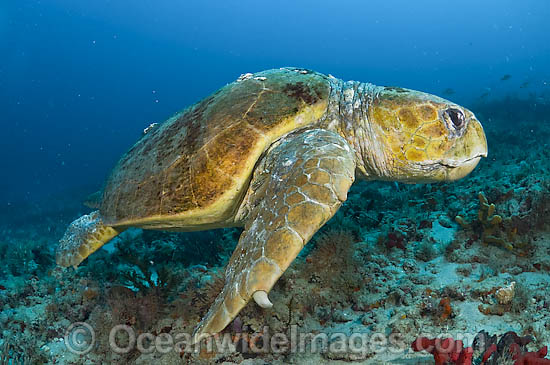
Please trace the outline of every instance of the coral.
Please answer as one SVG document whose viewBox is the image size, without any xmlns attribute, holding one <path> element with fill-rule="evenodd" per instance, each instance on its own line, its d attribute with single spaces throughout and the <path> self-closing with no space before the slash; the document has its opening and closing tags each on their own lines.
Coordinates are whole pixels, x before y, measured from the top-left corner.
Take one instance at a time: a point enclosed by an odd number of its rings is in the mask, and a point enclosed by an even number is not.
<svg viewBox="0 0 550 365">
<path fill-rule="evenodd" d="M 441 313 L 439 318 L 441 322 L 443 322 L 450 318 L 453 313 L 453 311 L 451 305 L 450 299 L 449 297 L 445 297 L 440 300 L 439 304 L 439 308 Z"/>
<path fill-rule="evenodd" d="M 141 330 L 147 330 L 159 317 L 162 305 L 160 299 L 157 295 L 149 294 L 143 294 L 135 293 L 131 290 L 122 286 L 115 286 L 108 291 L 107 296 L 107 301 L 110 307 L 114 324 L 125 324 L 131 326 L 135 326 Z"/>
<path fill-rule="evenodd" d="M 197 308 L 200 313 L 205 314 L 206 312 L 217 296 L 220 293 L 224 286 L 224 277 L 221 273 L 216 275 L 212 275 L 212 279 L 204 284 L 201 288 L 198 288 L 194 294 L 189 296 L 187 293 L 185 295 L 189 297 L 192 302 L 193 307 Z"/>
<path fill-rule="evenodd" d="M 29 364 L 29 360 L 26 356 L 22 355 L 22 356 L 15 355 L 15 357 L 10 356 L 11 344 L 7 341 L 5 341 L 1 352 L 0 353 L 0 365 L 18 365 L 18 364 L 22 365 Z"/>
<path fill-rule="evenodd" d="M 132 267 L 121 272 L 121 277 L 126 280 L 123 284 L 136 288 L 143 293 L 147 293 L 151 291 L 158 295 L 168 296 L 174 289 L 177 283 L 177 279 L 170 267 L 166 264 L 154 266 L 154 262 L 138 255 L 134 254 L 128 245 L 121 245 L 117 248 L 120 250 L 120 256 Z"/>
<path fill-rule="evenodd" d="M 516 282 L 511 282 L 508 286 L 504 287 L 501 288 L 496 291 L 495 296 L 498 303 L 502 305 L 506 305 L 511 303 L 513 299 L 515 294 L 515 290 Z"/>
<path fill-rule="evenodd" d="M 44 237 L 32 235 L 31 237 L 21 237 L 17 234 L 6 237 L 0 233 L 0 261 L 5 263 L 0 269 L 0 278 L 9 274 L 15 276 L 41 275 L 54 264 L 54 258 L 49 248 L 50 242 Z"/>
<path fill-rule="evenodd" d="M 455 340 L 451 338 L 439 339 L 429 339 L 425 337 L 419 337 L 410 345 L 414 352 L 422 351 L 426 351 L 433 355 L 436 365 L 445 365 L 449 364 L 466 365 L 471 365 L 472 363 L 473 350 L 469 347 L 464 348 L 462 340 Z"/>
<path fill-rule="evenodd" d="M 406 249 L 405 244 L 405 238 L 401 233 L 392 231 L 392 232 L 387 233 L 387 235 L 380 235 L 378 239 L 378 244 L 385 248 L 385 249 L 390 250 L 394 248 L 399 248 L 397 249 L 405 250 Z"/>
<path fill-rule="evenodd" d="M 501 316 L 505 314 L 505 313 L 509 311 L 507 307 L 503 305 L 498 304 L 485 306 L 481 304 L 478 307 L 478 308 L 480 312 L 486 315 L 496 315 Z"/>
<path fill-rule="evenodd" d="M 533 296 L 529 289 L 523 284 L 517 283 L 514 289 L 514 295 L 512 300 L 510 304 L 510 312 L 518 314 L 525 310 L 533 297 Z"/>
<path fill-rule="evenodd" d="M 419 337 L 410 345 L 414 352 L 422 351 L 426 351 L 433 355 L 436 365 L 446 365 L 450 364 L 463 365 L 470 365 L 474 364 L 483 365 L 501 365 L 505 364 L 524 365 L 550 364 L 550 360 L 545 358 L 547 351 L 546 346 L 535 352 L 530 352 L 526 351 L 526 345 L 532 341 L 531 336 L 520 337 L 514 332 L 508 332 L 503 335 L 497 345 L 496 340 L 496 336 L 489 336 L 487 332 L 481 331 L 476 337 L 471 347 L 464 347 L 462 340 L 455 340 L 451 338 L 439 339 L 440 338 L 431 339 L 424 337 Z"/>
<path fill-rule="evenodd" d="M 331 229 L 319 235 L 315 240 L 315 247 L 306 258 L 306 263 L 309 267 L 303 270 L 304 274 L 310 275 L 314 273 L 315 277 L 308 279 L 322 282 L 322 287 L 337 288 L 348 301 L 353 293 L 357 292 L 362 284 L 362 281 L 356 271 L 357 265 L 354 256 L 354 245 L 357 239 L 351 232 L 340 230 Z"/>
<path fill-rule="evenodd" d="M 512 217 L 506 217 L 496 214 L 496 205 L 493 203 L 489 204 L 488 200 L 483 192 L 478 193 L 479 205 L 479 209 L 477 215 L 477 220 L 473 222 L 469 222 L 461 215 L 456 215 L 455 220 L 462 228 L 472 230 L 480 235 L 481 241 L 486 244 L 493 244 L 504 248 L 517 254 L 522 256 L 526 254 L 524 250 L 527 246 L 527 242 L 518 238 L 518 228 L 514 226 Z"/>
<path fill-rule="evenodd" d="M 507 313 L 519 313 L 525 309 L 530 299 L 530 293 L 522 284 L 518 284 L 514 281 L 507 286 L 499 288 L 493 288 L 488 292 L 485 293 L 485 303 L 490 303 L 487 305 L 480 304 L 478 308 L 480 312 L 486 315 L 496 315 L 501 316 Z"/>
<path fill-rule="evenodd" d="M 481 331 L 475 338 L 472 346 L 474 350 L 475 358 L 481 360 L 475 363 L 490 365 L 512 364 L 517 365 L 540 364 L 550 364 L 550 360 L 545 358 L 547 351 L 546 345 L 536 352 L 531 352 L 527 351 L 526 346 L 534 340 L 531 336 L 520 337 L 515 332 L 510 331 L 502 335 L 497 344 L 497 336 L 490 336 L 486 331 Z"/>
<path fill-rule="evenodd" d="M 428 317 L 439 325 L 446 323 L 447 325 L 449 320 L 453 319 L 458 314 L 453 309 L 451 302 L 451 297 L 445 294 L 451 294 L 448 290 L 444 290 L 442 298 L 439 301 L 435 298 L 439 295 L 427 287 L 422 295 L 424 299 L 419 304 L 419 314 L 423 317 Z"/>
<path fill-rule="evenodd" d="M 415 253 L 415 258 L 419 260 L 427 262 L 430 261 L 436 257 L 437 257 L 438 252 L 433 243 L 426 240 L 423 240 L 419 245 L 418 243 Z"/>
<path fill-rule="evenodd" d="M 539 350 L 535 352 L 529 352 L 521 354 L 521 352 L 518 344 L 512 344 L 510 347 L 510 351 L 512 355 L 512 359 L 515 360 L 515 365 L 539 365 L 550 364 L 550 360 L 546 359 L 545 358 L 547 354 L 547 347 L 545 346 Z"/>
</svg>

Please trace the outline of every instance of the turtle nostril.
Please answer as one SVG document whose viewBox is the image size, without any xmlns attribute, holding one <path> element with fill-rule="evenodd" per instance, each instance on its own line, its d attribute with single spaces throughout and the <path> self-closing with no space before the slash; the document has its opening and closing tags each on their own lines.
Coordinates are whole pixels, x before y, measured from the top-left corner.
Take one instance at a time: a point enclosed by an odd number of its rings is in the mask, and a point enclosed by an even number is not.
<svg viewBox="0 0 550 365">
<path fill-rule="evenodd" d="M 459 109 L 451 108 L 450 108 L 445 111 L 445 116 L 452 124 L 452 125 L 455 129 L 459 129 L 465 126 L 465 117 L 463 113 Z"/>
</svg>

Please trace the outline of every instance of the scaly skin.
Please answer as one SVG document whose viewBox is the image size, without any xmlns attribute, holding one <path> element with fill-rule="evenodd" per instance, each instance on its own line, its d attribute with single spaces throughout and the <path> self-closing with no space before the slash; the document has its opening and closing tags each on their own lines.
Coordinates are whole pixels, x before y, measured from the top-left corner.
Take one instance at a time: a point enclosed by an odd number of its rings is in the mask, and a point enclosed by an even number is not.
<svg viewBox="0 0 550 365">
<path fill-rule="evenodd" d="M 473 170 L 480 158 L 487 155 L 487 144 L 483 128 L 472 112 L 465 108 L 434 95 L 396 87 L 381 87 L 366 83 L 333 79 L 328 110 L 321 123 L 322 128 L 336 131 L 346 139 L 356 152 L 358 169 L 362 179 L 396 181 L 408 183 L 420 183 L 457 180 L 465 176 Z M 445 111 L 450 109 L 460 111 L 464 116 L 464 127 L 456 129 L 444 116 Z"/>
</svg>

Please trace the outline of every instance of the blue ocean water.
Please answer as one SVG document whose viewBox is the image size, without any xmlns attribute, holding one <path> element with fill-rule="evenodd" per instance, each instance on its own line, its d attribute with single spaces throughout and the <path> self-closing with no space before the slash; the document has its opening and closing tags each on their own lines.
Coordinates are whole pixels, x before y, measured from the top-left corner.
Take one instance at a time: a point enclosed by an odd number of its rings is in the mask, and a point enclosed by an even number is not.
<svg viewBox="0 0 550 365">
<path fill-rule="evenodd" d="M 269 333 L 287 333 L 295 326 L 310 333 L 355 333 L 402 334 L 405 346 L 391 356 L 386 352 L 329 352 L 301 357 L 288 350 L 259 355 L 242 347 L 254 342 L 239 340 L 237 352 L 193 355 L 180 351 L 164 357 L 158 349 L 155 355 L 167 363 L 266 361 L 270 363 L 352 361 L 371 363 L 424 364 L 433 356 L 408 349 L 413 339 L 460 331 L 475 335 L 482 329 L 502 337 L 510 330 L 526 337 L 512 339 L 515 344 L 530 342 L 520 352 L 535 351 L 550 343 L 550 291 L 547 286 L 550 269 L 550 28 L 550 3 L 543 0 L 436 1 L 432 0 L 253 1 L 115 0 L 0 0 L 0 112 L 2 171 L 0 182 L 0 365 L 26 359 L 26 364 L 149 363 L 156 361 L 139 349 L 117 354 L 108 338 L 113 325 L 124 324 L 137 333 L 166 334 L 191 333 L 223 287 L 223 271 L 241 234 L 237 228 L 180 234 L 130 229 L 93 254 L 76 270 L 60 268 L 55 262 L 55 250 L 69 223 L 92 210 L 81 203 L 100 188 L 114 165 L 152 123 L 159 123 L 246 73 L 289 66 L 312 70 L 339 78 L 418 90 L 437 95 L 473 110 L 485 128 L 490 152 L 469 177 L 454 184 L 405 185 L 396 183 L 358 182 L 349 192 L 348 201 L 311 241 L 268 294 L 275 307 L 265 310 L 249 304 L 223 332 L 233 334 L 257 334 L 265 324 Z M 92 329 L 79 348 L 74 329 Z M 501 364 L 495 354 L 489 364 Z"/>
<path fill-rule="evenodd" d="M 69 190 L 98 187 L 121 154 L 129 148 L 151 122 L 159 122 L 235 79 L 242 73 L 286 66 L 304 67 L 346 79 L 412 88 L 441 95 L 448 88 L 455 93 L 444 96 L 462 104 L 469 104 L 486 92 L 495 97 L 509 94 L 548 93 L 550 79 L 549 6 L 545 1 L 463 1 L 456 3 L 433 1 L 349 1 L 335 2 L 313 1 L 261 3 L 253 1 L 160 1 L 100 0 L 89 2 L 66 0 L 32 1 L 3 1 L 0 5 L 0 96 L 3 136 L 0 151 L 4 160 L 0 191 L 3 203 L 30 202 L 47 197 L 64 195 Z M 506 74 L 512 75 L 506 82 L 499 81 Z"/>
</svg>

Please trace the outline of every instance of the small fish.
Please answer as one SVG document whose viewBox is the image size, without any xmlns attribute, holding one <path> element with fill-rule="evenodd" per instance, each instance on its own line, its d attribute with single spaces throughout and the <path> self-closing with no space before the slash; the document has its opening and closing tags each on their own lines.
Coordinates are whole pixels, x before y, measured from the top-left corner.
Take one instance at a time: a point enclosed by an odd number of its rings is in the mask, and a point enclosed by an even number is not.
<svg viewBox="0 0 550 365">
<path fill-rule="evenodd" d="M 482 99 L 486 98 L 489 94 L 489 92 L 483 92 L 485 93 L 481 94 L 479 98 Z"/>
<path fill-rule="evenodd" d="M 511 75 L 510 74 L 506 74 L 502 76 L 500 80 L 503 81 L 509 80 L 511 77 Z"/>
<path fill-rule="evenodd" d="M 455 92 L 452 88 L 448 88 L 444 90 L 443 93 L 445 95 L 451 95 L 455 94 Z"/>
<path fill-rule="evenodd" d="M 520 88 L 524 88 L 528 87 L 528 86 L 530 82 L 528 81 L 523 82 L 520 86 Z"/>
</svg>

